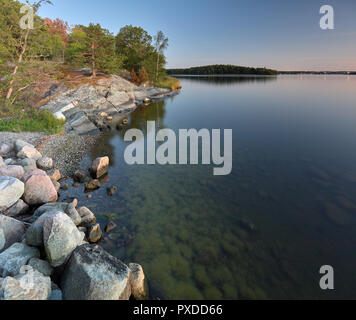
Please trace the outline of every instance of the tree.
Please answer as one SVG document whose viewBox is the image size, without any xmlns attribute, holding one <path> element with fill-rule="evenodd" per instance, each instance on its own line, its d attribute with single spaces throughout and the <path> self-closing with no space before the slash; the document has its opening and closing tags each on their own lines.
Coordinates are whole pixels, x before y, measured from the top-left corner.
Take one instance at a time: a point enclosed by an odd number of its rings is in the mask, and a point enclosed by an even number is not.
<svg viewBox="0 0 356 320">
<path fill-rule="evenodd" d="M 149 82 L 149 76 L 147 72 L 145 67 L 142 67 L 140 71 L 138 80 L 139 84 L 146 83 L 148 80 Z"/>
<path fill-rule="evenodd" d="M 144 61 L 154 52 L 154 48 L 151 44 L 152 38 L 145 30 L 140 27 L 135 27 L 131 25 L 122 28 L 116 37 L 116 53 L 125 57 L 124 64 L 125 69 L 129 70 L 134 69 L 137 73 L 144 64 Z"/>
<path fill-rule="evenodd" d="M 12 73 L 6 98 L 8 100 L 10 99 L 13 92 L 13 88 L 14 78 L 16 75 L 19 68 L 19 65 L 22 63 L 24 55 L 26 52 L 28 43 L 28 39 L 31 31 L 29 24 L 26 29 L 22 32 L 22 29 L 20 32 L 21 36 L 20 37 L 18 45 L 17 43 L 18 53 L 18 57 L 17 62 Z M 39 0 L 39 1 L 31 5 L 28 1 L 28 6 L 32 8 L 34 13 L 36 13 L 42 4 L 43 3 L 45 3 L 52 4 L 50 0 Z M 17 26 L 12 25 L 11 27 L 14 28 L 19 26 L 15 25 Z"/>
<path fill-rule="evenodd" d="M 159 64 L 160 56 L 163 55 L 165 49 L 166 50 L 168 46 L 168 39 L 164 34 L 162 31 L 158 31 L 157 35 L 154 38 L 155 44 L 155 48 L 157 55 L 156 77 L 156 81 L 158 80 Z"/>
<path fill-rule="evenodd" d="M 68 23 L 58 18 L 54 20 L 48 19 L 50 18 L 45 18 L 44 24 L 48 29 L 51 34 L 55 36 L 58 36 L 62 42 L 63 46 L 62 47 L 62 58 L 64 63 L 65 59 L 64 55 L 65 49 L 68 45 L 68 37 L 69 39 L 68 33 L 70 30 Z"/>
</svg>

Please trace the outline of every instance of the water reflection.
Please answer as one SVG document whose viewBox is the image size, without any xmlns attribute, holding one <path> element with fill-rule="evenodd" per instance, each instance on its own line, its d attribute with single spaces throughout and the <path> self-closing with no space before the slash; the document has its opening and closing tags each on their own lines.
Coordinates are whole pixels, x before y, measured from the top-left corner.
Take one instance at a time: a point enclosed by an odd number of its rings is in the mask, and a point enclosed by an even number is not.
<svg viewBox="0 0 356 320">
<path fill-rule="evenodd" d="M 233 76 L 235 75 L 227 76 L 190 76 L 177 76 L 177 78 L 199 83 L 210 84 L 215 85 L 213 86 L 219 85 L 223 85 L 221 86 L 240 84 L 240 85 L 244 84 L 259 83 L 265 83 L 277 80 L 277 76 Z"/>
</svg>

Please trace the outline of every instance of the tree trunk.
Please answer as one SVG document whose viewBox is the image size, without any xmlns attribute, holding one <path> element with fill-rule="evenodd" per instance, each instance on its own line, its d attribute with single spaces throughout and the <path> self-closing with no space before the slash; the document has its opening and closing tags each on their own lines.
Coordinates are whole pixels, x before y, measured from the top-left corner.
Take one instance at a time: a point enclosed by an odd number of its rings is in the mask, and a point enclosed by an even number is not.
<svg viewBox="0 0 356 320">
<path fill-rule="evenodd" d="M 96 77 L 95 62 L 95 44 L 93 39 L 92 44 L 92 78 L 95 78 Z"/>
<path fill-rule="evenodd" d="M 159 60 L 160 56 L 158 52 L 157 61 L 156 76 L 156 81 L 158 81 L 158 74 L 159 64 Z"/>
<path fill-rule="evenodd" d="M 12 78 L 9 84 L 9 88 L 6 97 L 7 100 L 10 99 L 13 92 L 13 88 L 14 78 L 17 73 L 20 64 L 23 60 L 23 56 L 27 49 L 27 42 L 30 31 L 30 29 L 27 29 L 24 40 L 24 44 L 23 45 L 22 50 L 19 56 L 18 61 L 14 69 L 12 74 Z"/>
</svg>

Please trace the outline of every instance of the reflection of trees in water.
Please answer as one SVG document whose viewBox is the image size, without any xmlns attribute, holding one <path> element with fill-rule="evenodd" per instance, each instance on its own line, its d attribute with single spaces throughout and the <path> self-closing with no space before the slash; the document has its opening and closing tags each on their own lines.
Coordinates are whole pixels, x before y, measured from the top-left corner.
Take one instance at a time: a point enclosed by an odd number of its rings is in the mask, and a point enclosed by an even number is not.
<svg viewBox="0 0 356 320">
<path fill-rule="evenodd" d="M 186 81 L 190 81 L 193 83 L 197 83 L 211 84 L 215 86 L 217 85 L 242 84 L 260 83 L 264 83 L 277 80 L 277 76 L 179 76 L 178 78 Z"/>
<path fill-rule="evenodd" d="M 103 134 L 98 137 L 97 138 L 95 145 L 91 148 L 90 152 L 92 160 L 93 159 L 99 157 L 108 156 L 110 160 L 110 166 L 113 166 L 115 163 L 115 145 L 111 144 L 111 142 L 116 135 L 117 135 L 117 131 L 113 128 L 112 130 Z"/>
</svg>

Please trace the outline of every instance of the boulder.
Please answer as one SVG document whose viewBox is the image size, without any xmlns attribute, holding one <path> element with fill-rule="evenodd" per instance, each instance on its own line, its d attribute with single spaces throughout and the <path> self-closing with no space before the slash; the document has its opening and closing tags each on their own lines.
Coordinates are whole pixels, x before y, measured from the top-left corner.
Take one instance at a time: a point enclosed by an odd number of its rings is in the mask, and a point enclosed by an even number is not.
<svg viewBox="0 0 356 320">
<path fill-rule="evenodd" d="M 0 215 L 0 227 L 3 231 L 5 239 L 5 244 L 0 252 L 7 249 L 15 243 L 17 242 L 21 242 L 23 239 L 25 232 L 25 225 L 24 223 L 14 219 L 13 218 L 2 215 Z"/>
<path fill-rule="evenodd" d="M 5 249 L 6 242 L 5 233 L 3 229 L 1 227 L 0 230 L 0 252 L 4 251 L 2 250 Z"/>
<path fill-rule="evenodd" d="M 8 276 L 3 282 L 2 289 L 2 295 L 4 300 L 18 300 L 22 301 L 31 300 L 46 300 L 50 297 L 51 293 L 51 279 L 45 276 L 36 270 L 33 270 L 30 266 L 26 266 L 19 275 L 13 278 Z"/>
<path fill-rule="evenodd" d="M 15 276 L 19 274 L 21 267 L 26 266 L 30 259 L 40 256 L 39 249 L 33 248 L 21 243 L 15 243 L 9 248 L 0 254 L 0 277 Z"/>
<path fill-rule="evenodd" d="M 91 212 L 88 208 L 84 207 L 81 207 L 77 210 L 81 218 L 81 221 L 80 226 L 82 227 L 89 228 L 94 225 L 96 224 L 96 218 L 93 212 Z"/>
<path fill-rule="evenodd" d="M 22 159 L 26 158 L 30 158 L 36 160 L 36 161 L 42 157 L 41 153 L 36 150 L 35 148 L 29 146 L 25 146 L 17 153 L 17 157 Z"/>
<path fill-rule="evenodd" d="M 47 173 L 51 180 L 53 181 L 57 181 L 61 179 L 61 174 L 59 170 L 57 169 L 53 170 L 55 169 L 48 171 Z"/>
<path fill-rule="evenodd" d="M 24 159 L 22 159 L 17 162 L 19 166 L 20 165 L 24 168 L 25 172 L 29 172 L 29 171 L 37 169 L 36 161 L 34 159 L 26 158 Z"/>
<path fill-rule="evenodd" d="M 53 269 L 47 261 L 41 260 L 37 258 L 33 258 L 29 261 L 28 265 L 32 267 L 33 269 L 38 271 L 44 275 L 45 276 L 51 276 L 53 272 Z"/>
<path fill-rule="evenodd" d="M 0 155 L 0 167 L 2 167 L 6 166 L 6 165 L 2 157 Z"/>
<path fill-rule="evenodd" d="M 12 151 L 12 148 L 7 144 L 4 143 L 0 144 L 0 156 L 4 157 L 8 157 Z"/>
<path fill-rule="evenodd" d="M 32 148 L 36 148 L 33 145 L 22 140 L 19 139 L 14 142 L 14 148 L 16 152 L 17 153 L 21 151 L 23 147 L 27 146 Z"/>
<path fill-rule="evenodd" d="M 66 266 L 61 278 L 61 285 L 64 300 L 128 300 L 131 295 L 131 288 L 130 281 L 131 271 L 125 264 L 105 251 L 99 246 L 93 246 L 85 244 L 75 250 Z"/>
<path fill-rule="evenodd" d="M 19 180 L 15 178 L 11 177 L 0 177 L 0 212 L 2 212 L 6 210 L 15 204 L 22 196 L 24 192 L 24 184 Z"/>
<path fill-rule="evenodd" d="M 58 286 L 52 282 L 52 289 L 50 297 L 49 296 L 48 300 L 56 301 L 60 301 L 63 300 L 62 296 L 62 292 Z"/>
<path fill-rule="evenodd" d="M 9 217 L 15 218 L 22 215 L 26 214 L 29 210 L 30 209 L 28 205 L 21 199 L 19 199 L 15 204 L 5 211 L 4 210 L 4 215 L 8 216 Z"/>
<path fill-rule="evenodd" d="M 107 157 L 101 157 L 94 160 L 91 167 L 91 171 L 95 178 L 99 178 L 107 173 L 109 165 L 109 157 L 105 156 Z"/>
<path fill-rule="evenodd" d="M 47 176 L 46 172 L 42 170 L 38 169 L 33 169 L 35 170 L 31 170 L 25 173 L 26 174 L 22 177 L 21 182 L 22 180 L 25 184 L 26 183 L 28 179 L 35 175 L 38 176 Z"/>
<path fill-rule="evenodd" d="M 58 194 L 50 178 L 46 174 L 44 175 L 41 173 L 37 174 L 33 174 L 28 177 L 25 175 L 38 170 L 34 170 L 24 175 L 25 181 L 25 187 L 24 198 L 25 202 L 31 205 L 38 205 L 51 202 L 56 202 L 58 199 Z"/>
<path fill-rule="evenodd" d="M 41 157 L 41 158 L 37 160 L 37 166 L 39 169 L 46 170 L 46 171 L 52 169 L 54 165 L 53 159 L 45 156 L 46 157 Z"/>
<path fill-rule="evenodd" d="M 54 187 L 58 194 L 58 190 L 59 191 L 61 186 L 60 183 L 51 179 L 52 182 Z"/>
<path fill-rule="evenodd" d="M 93 191 L 99 189 L 101 186 L 101 184 L 99 180 L 95 179 L 89 182 L 84 184 L 85 190 L 86 191 Z"/>
<path fill-rule="evenodd" d="M 55 212 L 49 212 L 42 215 L 34 222 L 31 225 L 27 230 L 25 235 L 26 243 L 31 246 L 38 247 L 44 246 L 43 245 L 43 226 L 45 221 L 50 217 L 56 213 L 57 213 L 57 211 Z"/>
<path fill-rule="evenodd" d="M 96 243 L 100 240 L 102 236 L 102 232 L 101 228 L 99 224 L 97 224 L 95 225 L 90 227 L 88 233 L 88 241 L 91 243 Z"/>
<path fill-rule="evenodd" d="M 143 300 L 147 299 L 148 296 L 147 285 L 145 278 L 145 277 L 142 266 L 138 264 L 133 263 L 129 263 L 129 267 L 131 271 L 131 276 L 130 280 L 131 290 L 133 297 L 137 300 Z"/>
<path fill-rule="evenodd" d="M 59 212 L 54 215 L 46 219 L 43 226 L 43 237 L 45 250 L 49 263 L 54 267 L 58 267 L 65 263 L 77 246 L 81 244 L 85 236 L 84 234 L 79 231 L 71 219 L 67 215 L 62 212 Z"/>
<path fill-rule="evenodd" d="M 14 165 L 7 165 L 9 166 L 4 166 L 0 167 L 0 176 L 4 176 L 13 177 L 19 179 L 20 179 L 24 176 L 25 172 L 24 168 L 22 166 Z"/>
<path fill-rule="evenodd" d="M 66 213 L 72 220 L 75 224 L 75 225 L 79 225 L 81 222 L 81 217 L 77 210 L 76 211 L 75 205 L 72 201 L 72 203 L 67 203 L 64 202 L 60 203 L 48 203 L 40 207 L 35 211 L 33 217 L 32 215 L 31 221 L 35 221 L 37 219 L 45 213 L 53 212 L 51 213 L 53 214 L 59 211 Z"/>
</svg>

